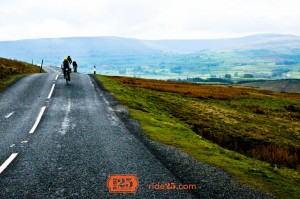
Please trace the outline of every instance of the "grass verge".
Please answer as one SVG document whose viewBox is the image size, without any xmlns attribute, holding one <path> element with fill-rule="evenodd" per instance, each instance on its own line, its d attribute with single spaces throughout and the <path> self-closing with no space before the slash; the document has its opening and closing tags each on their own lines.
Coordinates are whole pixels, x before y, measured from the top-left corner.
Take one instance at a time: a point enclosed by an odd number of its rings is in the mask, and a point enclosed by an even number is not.
<svg viewBox="0 0 300 199">
<path fill-rule="evenodd" d="M 23 62 L 2 58 L 0 58 L 0 92 L 4 90 L 15 81 L 20 78 L 29 74 L 35 73 L 39 73 L 40 72 L 40 68 L 37 66 Z"/>
<path fill-rule="evenodd" d="M 140 82 L 123 83 L 120 79 L 97 76 L 107 89 L 114 93 L 114 96 L 123 104 L 129 107 L 131 116 L 139 121 L 143 129 L 150 139 L 156 140 L 179 148 L 193 157 L 203 162 L 216 166 L 221 167 L 234 176 L 237 181 L 265 192 L 270 192 L 281 198 L 297 198 L 300 194 L 300 177 L 299 170 L 286 167 L 251 158 L 251 154 L 245 155 L 238 152 L 221 147 L 219 142 L 217 145 L 214 140 L 209 140 L 199 133 L 193 124 L 198 124 L 199 129 L 206 129 L 207 132 L 219 132 L 218 136 L 226 140 L 225 136 L 236 136 L 241 139 L 251 140 L 259 140 L 263 143 L 275 143 L 279 145 L 282 142 L 291 146 L 297 146 L 298 142 L 297 125 L 298 120 L 297 115 L 298 99 L 299 95 L 289 94 L 280 94 L 271 92 L 263 91 L 248 90 L 243 88 L 236 92 L 226 95 L 228 87 L 219 90 L 226 94 L 214 93 L 220 88 L 215 88 L 214 92 L 205 96 L 194 96 L 192 91 L 184 88 L 182 93 L 175 90 L 171 90 L 161 83 L 155 87 L 147 86 Z M 285 131 L 287 135 L 283 136 L 280 134 L 286 126 L 282 127 L 279 131 L 271 132 L 278 127 L 289 120 L 293 123 L 293 128 Z M 233 93 L 238 93 L 240 97 L 236 96 L 229 98 Z M 282 121 L 276 120 L 272 122 L 273 119 L 281 116 Z M 174 84 L 172 88 L 180 87 L 180 84 Z M 133 79 L 126 79 L 126 81 L 136 81 Z M 165 86 L 168 91 L 161 89 Z M 295 113 L 295 117 L 288 113 Z M 205 89 L 208 93 L 210 88 Z M 218 99 L 218 95 L 223 99 Z M 250 104 L 248 107 L 244 104 Z M 253 129 L 248 132 L 247 129 Z M 277 127 L 274 123 L 278 123 Z"/>
</svg>

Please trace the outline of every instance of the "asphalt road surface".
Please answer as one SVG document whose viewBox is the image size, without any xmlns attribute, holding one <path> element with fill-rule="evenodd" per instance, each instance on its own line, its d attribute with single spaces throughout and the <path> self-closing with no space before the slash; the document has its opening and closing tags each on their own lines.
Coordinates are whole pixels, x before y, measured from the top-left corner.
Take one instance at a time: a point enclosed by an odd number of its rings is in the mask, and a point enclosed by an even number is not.
<svg viewBox="0 0 300 199">
<path fill-rule="evenodd" d="M 158 157 L 128 129 L 112 108 L 109 101 L 100 90 L 96 88 L 89 75 L 71 73 L 71 81 L 68 86 L 57 68 L 46 68 L 48 73 L 31 75 L 21 79 L 0 95 L 0 198 L 198 198 L 200 194 L 185 190 L 154 190 L 155 183 L 173 183 L 178 186 L 183 182 L 176 170 L 170 169 L 162 159 Z M 205 198 L 229 198 L 235 193 L 241 198 L 262 197 L 266 196 L 251 189 L 237 188 L 240 193 L 235 192 L 236 185 L 232 186 L 230 179 L 219 174 L 217 169 L 205 166 L 194 170 L 204 170 L 206 177 L 202 179 L 203 185 L 195 182 L 198 189 L 202 188 L 201 192 Z M 139 184 L 136 193 L 110 193 L 107 187 L 108 178 L 110 174 L 136 174 Z M 213 176 L 210 184 L 205 186 L 205 180 L 208 180 L 208 176 Z M 217 182 L 216 178 L 226 179 Z M 173 156 L 169 154 L 165 159 Z M 222 185 L 217 184 L 222 181 Z M 129 183 L 129 188 L 133 185 Z"/>
<path fill-rule="evenodd" d="M 145 146 L 130 133 L 116 116 L 106 100 L 95 89 L 88 75 L 78 74 L 71 74 L 71 82 L 67 86 L 62 75 L 57 76 L 60 71 L 48 69 L 49 73 L 31 75 L 20 80 L 0 95 L 0 165 L 9 159 L 13 159 L 0 174 L 0 198 L 107 198 L 112 197 L 117 198 L 121 197 L 126 198 L 130 197 L 141 198 L 191 198 L 196 197 L 187 191 L 166 191 L 148 190 L 149 183 L 170 182 L 181 183 L 156 157 L 149 152 Z M 109 193 L 107 186 L 108 174 L 137 174 L 139 185 L 136 194 L 125 193 L 127 194 Z M 37 120 L 39 115 L 41 116 L 39 123 Z"/>
</svg>

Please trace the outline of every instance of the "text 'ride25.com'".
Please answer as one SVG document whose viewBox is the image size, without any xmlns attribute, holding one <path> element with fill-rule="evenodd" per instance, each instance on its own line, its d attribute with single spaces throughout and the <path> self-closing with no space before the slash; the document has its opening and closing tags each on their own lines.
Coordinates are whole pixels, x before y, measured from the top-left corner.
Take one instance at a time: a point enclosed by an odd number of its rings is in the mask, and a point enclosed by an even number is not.
<svg viewBox="0 0 300 199">
<path fill-rule="evenodd" d="M 139 186 L 139 182 L 136 174 L 110 174 L 107 181 L 107 186 L 109 190 L 110 193 L 136 193 L 136 190 L 137 192 Z M 198 185 L 194 184 L 177 184 L 173 182 L 169 182 L 163 183 L 158 182 L 156 183 L 153 182 L 149 184 L 147 188 L 150 190 L 183 190 L 181 191 L 196 190 Z"/>
</svg>

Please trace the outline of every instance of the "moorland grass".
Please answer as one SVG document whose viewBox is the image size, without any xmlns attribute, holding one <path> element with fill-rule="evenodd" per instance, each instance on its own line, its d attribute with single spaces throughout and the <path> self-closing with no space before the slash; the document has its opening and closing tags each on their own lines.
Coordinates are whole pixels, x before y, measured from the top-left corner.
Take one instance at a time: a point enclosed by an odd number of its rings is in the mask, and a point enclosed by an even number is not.
<svg viewBox="0 0 300 199">
<path fill-rule="evenodd" d="M 36 73 L 40 72 L 40 68 L 37 66 L 23 62 L 2 58 L 0 58 L 0 92 L 4 90 L 10 85 L 17 79 L 29 74 Z"/>
<path fill-rule="evenodd" d="M 281 198 L 295 198 L 300 195 L 299 152 L 299 125 L 298 108 L 300 107 L 299 94 L 282 94 L 274 92 L 227 86 L 186 84 L 160 81 L 118 77 L 107 77 L 97 76 L 107 89 L 114 93 L 115 97 L 123 104 L 129 107 L 131 116 L 139 121 L 143 129 L 150 139 L 156 140 L 179 148 L 200 161 L 223 168 L 231 174 L 240 182 L 266 192 L 270 192 Z M 198 86 L 201 91 L 197 91 Z"/>
</svg>

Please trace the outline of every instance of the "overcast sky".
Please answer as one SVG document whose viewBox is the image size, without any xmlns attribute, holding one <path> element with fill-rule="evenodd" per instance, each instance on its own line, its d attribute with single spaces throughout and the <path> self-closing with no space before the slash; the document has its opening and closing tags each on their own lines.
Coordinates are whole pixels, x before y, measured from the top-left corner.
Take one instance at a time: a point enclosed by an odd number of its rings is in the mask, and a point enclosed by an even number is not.
<svg viewBox="0 0 300 199">
<path fill-rule="evenodd" d="M 300 35 L 300 0 L 0 0 L 0 40 L 11 40 L 31 38 L 68 37 L 75 36 L 115 36 L 146 39 L 185 39 L 218 38 L 242 36 L 260 33 L 280 33 Z"/>
</svg>

